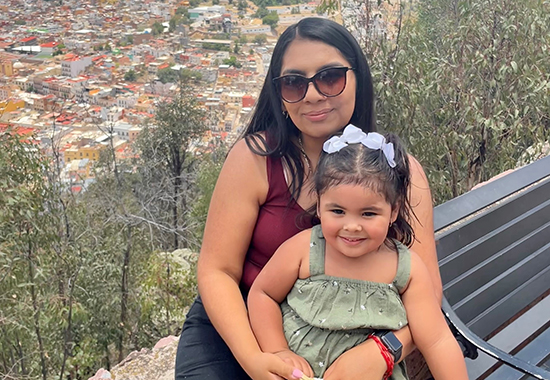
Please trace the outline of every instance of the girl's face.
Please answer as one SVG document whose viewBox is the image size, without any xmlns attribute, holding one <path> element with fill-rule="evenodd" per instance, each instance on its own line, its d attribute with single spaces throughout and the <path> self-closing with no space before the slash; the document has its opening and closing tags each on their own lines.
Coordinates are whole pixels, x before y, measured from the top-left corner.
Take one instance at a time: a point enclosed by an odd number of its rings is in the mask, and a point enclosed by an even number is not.
<svg viewBox="0 0 550 380">
<path fill-rule="evenodd" d="M 390 223 L 394 222 L 397 217 L 398 209 L 393 209 L 384 196 L 360 185 L 342 184 L 328 189 L 320 196 L 318 204 L 318 213 L 321 223 L 322 231 L 328 247 L 350 258 L 360 257 L 366 254 L 377 251 L 386 239 Z"/>
<path fill-rule="evenodd" d="M 283 109 L 287 111 L 289 116 L 302 134 L 309 137 L 323 140 L 344 127 L 349 123 L 355 108 L 356 86 L 356 79 L 354 71 L 350 70 L 345 73 L 346 79 L 346 85 L 342 93 L 334 97 L 328 97 L 318 92 L 313 83 L 309 83 L 305 97 L 296 103 L 288 103 L 282 99 Z M 322 42 L 297 38 L 290 43 L 283 57 L 281 71 L 281 76 L 291 74 L 298 74 L 310 78 L 323 69 L 331 67 L 351 67 L 350 63 L 344 58 L 338 49 Z"/>
</svg>

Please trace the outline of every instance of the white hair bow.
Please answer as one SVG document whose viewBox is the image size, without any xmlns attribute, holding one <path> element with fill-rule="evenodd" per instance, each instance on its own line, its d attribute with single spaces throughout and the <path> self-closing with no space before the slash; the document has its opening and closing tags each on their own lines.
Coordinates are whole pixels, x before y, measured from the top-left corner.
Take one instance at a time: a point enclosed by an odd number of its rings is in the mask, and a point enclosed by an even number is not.
<svg viewBox="0 0 550 380">
<path fill-rule="evenodd" d="M 323 150 L 329 154 L 337 152 L 350 144 L 362 143 L 365 146 L 374 150 L 382 150 L 390 167 L 394 168 L 396 165 L 395 160 L 395 155 L 393 143 L 387 143 L 385 137 L 379 133 L 373 132 L 367 134 L 360 129 L 351 124 L 349 124 L 344 130 L 342 136 L 333 136 L 323 144 Z"/>
</svg>

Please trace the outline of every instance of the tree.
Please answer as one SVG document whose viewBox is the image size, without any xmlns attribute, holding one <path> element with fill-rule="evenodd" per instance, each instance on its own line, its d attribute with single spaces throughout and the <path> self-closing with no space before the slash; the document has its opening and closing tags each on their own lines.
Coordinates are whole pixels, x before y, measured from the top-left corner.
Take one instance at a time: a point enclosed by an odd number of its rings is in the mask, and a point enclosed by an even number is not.
<svg viewBox="0 0 550 380">
<path fill-rule="evenodd" d="M 137 75 L 135 71 L 132 69 L 125 73 L 124 78 L 125 81 L 133 82 L 137 79 Z"/>
<path fill-rule="evenodd" d="M 184 69 L 180 69 L 180 73 L 181 79 L 185 83 L 190 83 L 193 81 L 197 82 L 201 80 L 203 75 L 199 72 L 194 70 L 183 68 Z"/>
<path fill-rule="evenodd" d="M 185 111 L 178 112 L 172 101 L 163 102 L 164 111 L 174 109 L 171 116 L 159 109 L 155 131 L 146 131 L 146 146 L 135 158 L 120 160 L 116 155 L 113 126 L 98 126 L 107 138 L 107 143 L 93 169 L 95 182 L 78 194 L 71 191 L 72 185 L 84 185 L 79 175 L 64 179 L 60 147 L 64 143 L 55 122 L 62 110 L 54 110 L 50 146 L 36 146 L 33 136 L 21 136 L 11 129 L 0 132 L 0 377 L 21 379 L 82 378 L 97 370 L 98 366 L 111 367 L 129 351 L 150 346 L 164 336 L 178 333 L 184 318 L 183 312 L 196 295 L 195 267 L 183 268 L 178 261 L 169 260 L 170 254 L 159 253 L 160 248 L 174 247 L 174 233 L 179 234 L 181 245 L 197 248 L 213 183 L 225 155 L 210 145 L 205 153 L 200 150 L 204 116 L 185 86 L 179 94 L 191 98 Z M 179 182 L 168 172 L 179 161 L 184 169 L 180 177 L 180 190 L 176 195 L 174 185 Z M 174 205 L 178 206 L 178 228 L 174 227 Z M 162 130 L 169 133 L 163 137 L 158 133 Z M 174 129 L 164 129 L 170 123 Z M 215 167 L 211 163 L 217 157 Z"/>
<path fill-rule="evenodd" d="M 242 67 L 242 64 L 239 62 L 237 60 L 235 56 L 231 56 L 230 58 L 226 59 L 224 59 L 223 63 L 227 65 L 229 65 L 238 68 Z"/>
<path fill-rule="evenodd" d="M 262 18 L 262 24 L 268 25 L 271 26 L 272 29 L 276 28 L 277 24 L 279 20 L 279 17 L 276 11 L 271 11 L 270 13 Z"/>
<path fill-rule="evenodd" d="M 175 15 L 179 15 L 184 18 L 187 18 L 188 16 L 188 11 L 186 7 L 178 7 L 176 10 Z"/>
<path fill-rule="evenodd" d="M 162 228 L 164 232 L 172 236 L 172 249 L 188 246 L 191 239 L 189 213 L 190 206 L 187 197 L 191 195 L 186 190 L 192 186 L 191 174 L 196 163 L 190 150 L 206 130 L 203 111 L 198 105 L 195 97 L 188 91 L 187 84 L 180 79 L 180 90 L 173 98 L 159 104 L 155 116 L 156 127 L 146 125 L 140 135 L 138 146 L 140 156 L 143 160 L 143 170 L 147 170 L 146 176 L 150 177 L 151 190 L 156 194 L 164 194 L 160 199 L 156 199 L 160 208 L 170 210 L 170 218 L 164 218 L 156 222 L 157 226 Z M 145 201 L 155 201 L 152 197 L 145 197 Z"/>
<path fill-rule="evenodd" d="M 259 6 L 257 10 L 254 15 L 255 18 L 257 18 L 261 19 L 269 14 L 269 11 L 263 6 Z"/>
<path fill-rule="evenodd" d="M 237 42 L 241 44 L 242 45 L 247 44 L 245 43 L 249 43 L 248 42 L 247 36 L 243 34 L 238 37 Z"/>
<path fill-rule="evenodd" d="M 0 273 L 0 299 L 3 337 L 2 346 L 3 372 L 8 374 L 12 371 L 27 376 L 31 370 L 35 370 L 40 373 L 43 380 L 47 379 L 49 366 L 44 339 L 43 298 L 46 293 L 41 290 L 45 280 L 42 264 L 52 258 L 48 255 L 40 255 L 40 245 L 49 243 L 54 244 L 55 236 L 51 235 L 51 230 L 47 230 L 50 215 L 45 207 L 52 194 L 42 178 L 44 164 L 41 160 L 37 147 L 25 141 L 12 130 L 0 133 L 0 209 L 0 264 L 2 269 Z M 35 355 L 40 358 L 39 365 L 32 365 L 24 356 Z"/>
<path fill-rule="evenodd" d="M 235 42 L 234 46 L 234 50 L 232 51 L 236 54 L 239 54 L 239 50 L 240 51 L 238 42 Z"/>
<path fill-rule="evenodd" d="M 239 11 L 243 11 L 246 10 L 248 5 L 247 4 L 246 0 L 239 0 L 238 3 L 238 9 Z"/>
<path fill-rule="evenodd" d="M 531 148 L 548 139 L 550 128 L 550 68 L 545 52 L 550 44 L 550 4 L 536 1 L 527 1 L 519 4 L 511 0 L 488 4 L 488 0 L 475 0 L 457 3 L 449 8 L 446 1 L 419 1 L 417 22 L 406 22 L 397 40 L 369 39 L 368 50 L 378 98 L 377 104 L 379 124 L 394 131 L 408 142 L 411 152 L 422 162 L 433 188 L 436 203 L 455 197 L 470 189 L 476 184 L 518 164 Z"/>
<path fill-rule="evenodd" d="M 159 80 L 160 81 L 164 84 L 169 83 L 177 83 L 179 79 L 179 75 L 178 71 L 174 70 L 170 67 L 168 67 L 163 69 L 159 69 L 157 72 L 157 76 Z"/>
<path fill-rule="evenodd" d="M 253 41 L 255 44 L 262 45 L 266 43 L 267 41 L 267 36 L 264 34 L 259 34 L 255 36 Z"/>
<path fill-rule="evenodd" d="M 157 35 L 162 34 L 164 30 L 164 26 L 160 23 L 158 21 L 154 21 L 156 22 L 152 25 L 152 34 L 156 36 Z"/>
</svg>

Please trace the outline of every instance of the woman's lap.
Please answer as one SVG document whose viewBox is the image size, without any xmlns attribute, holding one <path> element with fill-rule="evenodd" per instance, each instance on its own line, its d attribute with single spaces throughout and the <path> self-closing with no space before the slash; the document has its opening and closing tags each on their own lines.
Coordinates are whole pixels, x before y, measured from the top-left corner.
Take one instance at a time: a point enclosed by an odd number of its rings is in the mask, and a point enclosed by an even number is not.
<svg viewBox="0 0 550 380">
<path fill-rule="evenodd" d="M 185 379 L 198 380 L 251 380 L 240 366 L 223 340 L 212 325 L 204 309 L 199 296 L 189 311 L 180 337 L 176 358 L 175 373 L 175 380 L 181 380 Z M 422 380 L 430 378 L 429 372 L 419 352 L 415 350 L 407 359 L 407 366 L 410 380 Z"/>
<path fill-rule="evenodd" d="M 202 304 L 199 296 L 188 312 L 179 341 L 176 357 L 175 374 L 175 380 L 191 379 L 212 380 L 251 380 L 240 366 L 223 340 L 219 335 L 211 323 Z"/>
</svg>

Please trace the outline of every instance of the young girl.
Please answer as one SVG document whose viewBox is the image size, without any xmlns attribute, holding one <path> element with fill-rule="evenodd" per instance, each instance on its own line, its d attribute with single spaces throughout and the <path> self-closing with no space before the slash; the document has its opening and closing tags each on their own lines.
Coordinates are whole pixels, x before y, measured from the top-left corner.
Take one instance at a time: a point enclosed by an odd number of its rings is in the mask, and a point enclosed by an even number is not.
<svg viewBox="0 0 550 380">
<path fill-rule="evenodd" d="M 248 299 L 250 324 L 262 350 L 274 353 L 306 375 L 320 377 L 342 353 L 368 339 L 376 341 L 387 364 L 386 379 L 407 379 L 404 363 L 394 364 L 400 355 L 398 348 L 391 352 L 380 340 L 386 330 L 398 330 L 408 323 L 415 343 L 424 356 L 435 379 L 467 380 L 467 372 L 461 351 L 446 324 L 433 289 L 428 270 L 419 256 L 407 248 L 415 238 L 410 224 L 411 208 L 408 201 L 410 174 L 407 155 L 395 136 L 364 132 L 352 125 L 348 125 L 341 136 L 335 136 L 325 142 L 314 180 L 314 186 L 317 197 L 317 213 L 321 224 L 297 234 L 281 245 L 256 279 L 250 291 Z"/>
</svg>

